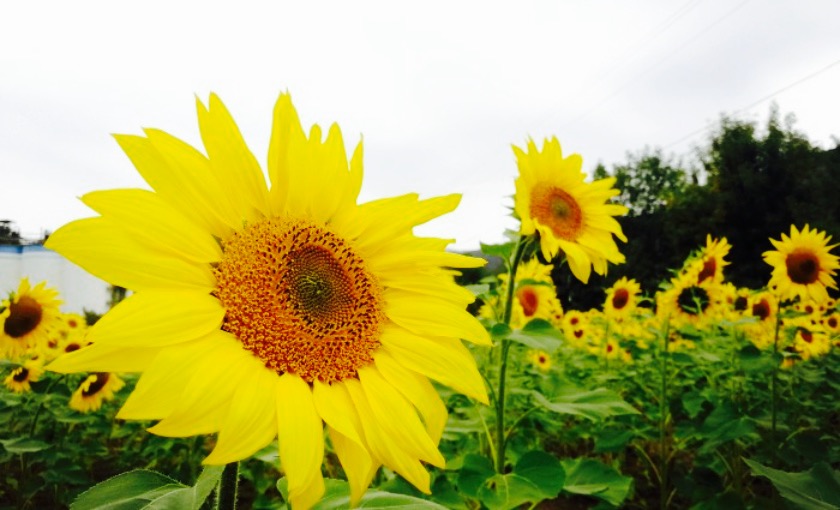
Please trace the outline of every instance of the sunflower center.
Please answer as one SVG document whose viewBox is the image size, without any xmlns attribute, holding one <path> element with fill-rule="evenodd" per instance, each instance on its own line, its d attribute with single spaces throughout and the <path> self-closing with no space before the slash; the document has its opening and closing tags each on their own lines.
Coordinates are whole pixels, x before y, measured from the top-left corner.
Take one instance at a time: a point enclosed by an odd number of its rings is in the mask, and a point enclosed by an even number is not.
<svg viewBox="0 0 840 510">
<path fill-rule="evenodd" d="M 110 373 L 104 372 L 99 372 L 92 375 L 95 379 L 89 383 L 86 389 L 82 390 L 82 396 L 87 397 L 95 395 L 102 390 L 102 389 L 107 383 L 110 377 Z"/>
<path fill-rule="evenodd" d="M 24 295 L 19 298 L 16 302 L 10 304 L 9 309 L 10 313 L 5 321 L 4 328 L 4 332 L 12 338 L 20 338 L 35 329 L 41 321 L 42 315 L 42 307 L 35 299 Z"/>
<path fill-rule="evenodd" d="M 766 320 L 770 316 L 771 312 L 770 306 L 768 302 L 764 299 L 752 305 L 752 315 L 758 317 L 762 321 Z"/>
<path fill-rule="evenodd" d="M 629 293 L 625 288 L 620 288 L 615 291 L 612 300 L 612 304 L 614 309 L 619 310 L 623 309 L 627 304 L 629 300 Z"/>
<path fill-rule="evenodd" d="M 735 311 L 742 311 L 746 310 L 748 305 L 748 301 L 746 297 L 742 296 L 739 296 L 735 299 L 733 307 Z"/>
<path fill-rule="evenodd" d="M 716 274 L 717 265 L 715 257 L 710 257 L 704 260 L 702 268 L 698 275 L 697 284 L 701 283 L 705 280 L 709 278 L 713 278 Z"/>
<path fill-rule="evenodd" d="M 245 348 L 262 360 L 266 366 L 279 374 L 292 373 L 311 383 L 316 379 L 326 383 L 356 377 L 356 369 L 372 362 L 383 320 L 381 287 L 349 243 L 324 227 L 301 221 L 270 219 L 250 225 L 224 242 L 224 256 L 215 269 L 217 284 L 216 294 L 226 311 L 222 329 L 235 335 Z"/>
<path fill-rule="evenodd" d="M 539 301 L 536 293 L 533 288 L 527 286 L 517 291 L 517 297 L 521 306 L 522 306 L 524 315 L 527 317 L 532 317 L 537 311 Z"/>
<path fill-rule="evenodd" d="M 786 257 L 786 266 L 788 275 L 793 283 L 807 285 L 817 281 L 819 274 L 820 265 L 817 257 L 811 250 L 795 250 Z"/>
<path fill-rule="evenodd" d="M 24 367 L 20 367 L 14 371 L 12 376 L 14 381 L 18 383 L 21 383 L 27 380 L 29 376 L 29 370 Z"/>
<path fill-rule="evenodd" d="M 710 299 L 707 291 L 701 287 L 691 286 L 683 289 L 680 293 L 677 300 L 680 308 L 686 313 L 693 315 L 698 315 L 705 311 L 710 302 Z"/>
<path fill-rule="evenodd" d="M 583 219 L 581 207 L 572 195 L 562 189 L 548 185 L 542 184 L 534 187 L 531 198 L 530 209 L 531 216 L 535 218 L 541 223 L 551 229 L 554 235 L 568 241 L 574 241 L 579 235 L 583 225 Z"/>
</svg>

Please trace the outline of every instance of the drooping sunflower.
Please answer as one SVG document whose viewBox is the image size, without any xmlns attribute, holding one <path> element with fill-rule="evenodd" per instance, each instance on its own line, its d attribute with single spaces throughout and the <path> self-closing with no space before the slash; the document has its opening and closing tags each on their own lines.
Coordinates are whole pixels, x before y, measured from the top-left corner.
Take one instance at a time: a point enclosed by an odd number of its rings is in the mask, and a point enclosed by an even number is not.
<svg viewBox="0 0 840 510">
<path fill-rule="evenodd" d="M 622 319 L 628 317 L 635 310 L 637 297 L 641 289 L 639 284 L 633 279 L 622 277 L 613 284 L 613 286 L 606 291 L 606 297 L 603 308 L 606 316 L 613 319 Z"/>
<path fill-rule="evenodd" d="M 706 244 L 700 251 L 697 258 L 699 269 L 697 272 L 697 283 L 700 284 L 707 280 L 716 284 L 720 284 L 724 281 L 723 268 L 730 263 L 724 259 L 728 254 L 731 248 L 726 238 L 714 239 L 707 233 Z"/>
<path fill-rule="evenodd" d="M 293 507 L 310 508 L 323 494 L 324 423 L 349 480 L 353 501 L 359 500 L 380 465 L 388 466 L 427 494 L 431 488 L 424 462 L 443 467 L 444 460 L 437 447 L 448 414 L 428 377 L 486 403 L 485 387 L 472 356 L 460 339 L 489 346 L 489 334 L 465 309 L 474 297 L 454 282 L 452 269 L 480 267 L 484 260 L 444 251 L 451 240 L 415 237 L 412 228 L 455 209 L 461 197 L 457 195 L 421 200 L 414 193 L 357 205 L 362 178 L 362 146 L 360 142 L 348 162 L 340 129 L 333 124 L 324 140 L 317 124 L 306 136 L 288 94 L 282 94 L 276 104 L 268 157 L 269 190 L 261 169 L 221 100 L 211 94 L 208 108 L 198 101 L 199 128 L 207 155 L 159 130 L 145 130 L 146 136 L 117 136 L 117 140 L 153 191 L 113 190 L 87 194 L 81 199 L 102 216 L 72 222 L 51 235 L 47 245 L 108 282 L 135 291 L 87 331 L 91 345 L 57 359 L 49 368 L 61 372 L 143 372 L 138 384 L 118 414 L 121 419 L 160 420 L 150 432 L 178 437 L 219 432 L 216 446 L 204 463 L 217 465 L 244 459 L 277 438 Z"/>
<path fill-rule="evenodd" d="M 0 304 L 0 351 L 0 355 L 13 359 L 19 358 L 30 349 L 34 349 L 46 344 L 52 331 L 61 324 L 59 307 L 62 302 L 58 298 L 58 291 L 47 287 L 45 282 L 41 282 L 34 286 L 30 285 L 28 277 L 23 277 L 20 282 L 17 291 L 11 293 L 9 297 Z"/>
<path fill-rule="evenodd" d="M 115 393 L 124 387 L 125 383 L 116 374 L 105 372 L 92 373 L 84 380 L 73 394 L 69 402 L 69 407 L 77 411 L 85 413 L 96 411 L 100 409 L 104 401 L 113 399 Z"/>
<path fill-rule="evenodd" d="M 9 375 L 5 378 L 4 383 L 8 389 L 16 393 L 22 393 L 31 391 L 31 387 L 30 383 L 38 381 L 43 373 L 43 363 L 36 360 L 28 360 L 21 365 L 13 369 Z"/>
<path fill-rule="evenodd" d="M 528 141 L 527 152 L 514 146 L 519 173 L 515 183 L 516 189 L 514 210 L 521 222 L 520 233 L 526 236 L 539 233 L 541 252 L 547 260 L 551 260 L 561 252 L 565 255 L 573 274 L 584 283 L 588 282 L 592 268 L 599 274 L 606 274 L 608 261 L 615 264 L 624 262 L 625 258 L 620 252 L 612 236 L 627 241 L 615 216 L 626 214 L 628 208 L 607 202 L 620 192 L 613 187 L 616 178 L 607 178 L 587 183 L 582 169 L 582 159 L 577 153 L 563 159 L 560 142 L 554 137 L 545 140 L 541 152 L 532 139 Z"/>
<path fill-rule="evenodd" d="M 789 237 L 783 233 L 780 241 L 769 239 L 777 250 L 764 252 L 763 259 L 774 268 L 768 286 L 775 289 L 783 301 L 797 296 L 804 301 L 810 298 L 819 303 L 828 299 L 827 288 L 837 288 L 833 276 L 840 266 L 837 255 L 832 255 L 831 250 L 838 245 L 828 245 L 831 239 L 825 232 L 812 229 L 807 225 L 800 231 L 792 225 Z"/>
</svg>

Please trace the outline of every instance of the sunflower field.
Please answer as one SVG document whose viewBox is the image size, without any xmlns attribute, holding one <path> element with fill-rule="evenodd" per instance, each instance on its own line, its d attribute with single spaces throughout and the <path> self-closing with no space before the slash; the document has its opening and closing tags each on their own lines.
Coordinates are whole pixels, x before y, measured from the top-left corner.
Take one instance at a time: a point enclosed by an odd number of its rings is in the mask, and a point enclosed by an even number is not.
<svg viewBox="0 0 840 510">
<path fill-rule="evenodd" d="M 765 285 L 748 289 L 730 283 L 730 241 L 711 232 L 655 289 L 645 289 L 630 274 L 615 281 L 589 310 L 564 307 L 555 276 L 559 272 L 585 286 L 625 261 L 621 218 L 629 208 L 619 203 L 616 177 L 587 178 L 579 154 L 565 155 L 556 137 L 513 148 L 519 175 L 513 184 L 513 214 L 519 226 L 503 244 L 483 245 L 480 255 L 447 251 L 451 240 L 416 236 L 413 228 L 456 209 L 460 195 L 420 199 L 415 193 L 358 204 L 363 172 L 362 143 L 347 154 L 339 126 L 304 128 L 287 93 L 276 104 L 265 173 L 247 146 L 228 110 L 217 96 L 197 105 L 203 152 L 158 129 L 115 138 L 151 189 L 95 190 L 81 198 L 94 214 L 61 227 L 45 245 L 118 289 L 128 289 L 102 317 L 61 312 L 62 298 L 51 283 L 25 279 L 0 302 L 0 508 L 145 509 L 333 509 L 354 508 L 490 510 L 527 509 L 731 509 L 840 508 L 840 308 L 836 295 L 837 249 L 826 232 L 803 223 L 763 235 L 767 243 L 754 263 L 766 269 Z"/>
</svg>

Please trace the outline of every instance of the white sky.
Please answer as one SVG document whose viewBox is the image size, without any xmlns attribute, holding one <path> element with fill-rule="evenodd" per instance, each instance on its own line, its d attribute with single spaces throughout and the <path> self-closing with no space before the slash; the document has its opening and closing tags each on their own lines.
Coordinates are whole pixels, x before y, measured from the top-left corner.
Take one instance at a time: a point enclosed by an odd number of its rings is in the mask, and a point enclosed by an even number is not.
<svg viewBox="0 0 840 510">
<path fill-rule="evenodd" d="M 0 2 L 0 219 L 13 219 L 25 236 L 34 237 L 90 212 L 75 198 L 94 189 L 145 186 L 109 133 L 140 133 L 140 127 L 157 127 L 200 147 L 193 100 L 215 90 L 225 101 L 259 160 L 265 163 L 273 103 L 280 91 L 289 90 L 305 125 L 340 123 L 348 145 L 364 135 L 366 172 L 362 200 L 417 191 L 426 197 L 460 191 L 465 196 L 458 211 L 429 225 L 420 233 L 458 239 L 456 248 L 469 249 L 502 239 L 502 230 L 516 226 L 508 216 L 516 168 L 510 144 L 523 145 L 528 137 L 558 136 L 566 153 L 579 152 L 590 172 L 600 160 L 609 166 L 625 161 L 625 153 L 651 145 L 685 157 L 707 138 L 704 131 L 674 142 L 816 72 L 825 71 L 774 96 L 782 113 L 796 113 L 798 128 L 820 146 L 833 148 L 832 135 L 840 135 L 840 3 L 836 0 L 754 0 L 536 1 L 226 2 L 155 0 L 139 2 L 37 1 Z M 770 100 L 742 112 L 740 118 L 766 121 Z"/>
</svg>

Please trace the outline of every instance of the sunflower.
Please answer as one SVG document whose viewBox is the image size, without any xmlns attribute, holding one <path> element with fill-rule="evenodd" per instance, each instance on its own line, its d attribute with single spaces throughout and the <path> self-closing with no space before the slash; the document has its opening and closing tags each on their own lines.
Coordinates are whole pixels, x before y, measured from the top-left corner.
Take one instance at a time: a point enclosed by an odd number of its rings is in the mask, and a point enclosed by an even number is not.
<svg viewBox="0 0 840 510">
<path fill-rule="evenodd" d="M 657 312 L 660 317 L 669 316 L 678 327 L 688 324 L 699 326 L 708 319 L 716 317 L 725 302 L 719 296 L 721 287 L 708 281 L 697 285 L 695 275 L 691 273 L 681 273 L 672 279 L 670 288 L 662 292 L 657 293 Z"/>
<path fill-rule="evenodd" d="M 623 263 L 625 259 L 613 239 L 613 235 L 625 242 L 627 240 L 614 216 L 626 214 L 628 209 L 622 205 L 608 203 L 609 199 L 619 194 L 619 190 L 612 188 L 616 178 L 601 179 L 590 183 L 584 182 L 585 174 L 581 171 L 582 159 L 577 153 L 563 159 L 560 143 L 555 137 L 544 141 L 543 148 L 540 152 L 533 140 L 529 140 L 526 152 L 517 147 L 513 146 L 520 175 L 516 178 L 515 213 L 521 221 L 520 234 L 527 236 L 539 233 L 542 254 L 550 261 L 561 252 L 565 255 L 573 274 L 584 283 L 588 282 L 592 268 L 600 275 L 606 274 L 608 262 Z"/>
<path fill-rule="evenodd" d="M 528 352 L 528 358 L 531 362 L 539 371 L 543 372 L 547 372 L 551 369 L 552 363 L 551 356 L 547 352 L 540 350 L 533 350 Z"/>
<path fill-rule="evenodd" d="M 30 383 L 38 381 L 43 372 L 43 367 L 41 362 L 36 360 L 28 360 L 21 365 L 13 369 L 11 373 L 5 378 L 4 383 L 8 389 L 16 393 L 22 393 L 31 391 Z"/>
<path fill-rule="evenodd" d="M 640 285 L 633 279 L 623 277 L 615 282 L 613 286 L 606 291 L 606 297 L 603 308 L 606 316 L 613 319 L 619 319 L 628 317 L 635 310 L 637 297 L 640 292 Z"/>
<path fill-rule="evenodd" d="M 77 411 L 85 413 L 96 411 L 100 409 L 104 401 L 112 399 L 115 393 L 121 389 L 125 384 L 118 376 L 112 373 L 104 372 L 92 373 L 84 380 L 73 394 L 69 402 L 69 407 Z"/>
<path fill-rule="evenodd" d="M 723 268 L 730 263 L 724 260 L 731 248 L 726 238 L 714 239 L 707 233 L 706 246 L 698 253 L 697 262 L 699 269 L 697 272 L 697 283 L 700 284 L 708 280 L 716 284 L 721 284 L 723 281 Z"/>
<path fill-rule="evenodd" d="M 388 466 L 424 492 L 430 493 L 430 478 L 422 462 L 444 467 L 444 459 L 437 447 L 448 414 L 428 377 L 486 403 L 486 390 L 472 355 L 460 339 L 489 346 L 489 333 L 465 309 L 474 296 L 454 282 L 453 269 L 482 267 L 484 260 L 444 251 L 451 240 L 415 237 L 412 228 L 455 209 L 461 197 L 457 195 L 421 200 L 414 193 L 357 205 L 362 176 L 361 142 L 348 162 L 340 129 L 333 124 L 324 141 L 317 125 L 306 136 L 288 94 L 282 94 L 276 104 L 268 157 L 269 189 L 258 164 L 222 102 L 211 94 L 208 108 L 198 102 L 199 125 L 207 156 L 163 131 L 145 130 L 146 137 L 118 136 L 117 140 L 154 191 L 113 190 L 88 194 L 81 199 L 102 216 L 70 223 L 51 235 L 47 245 L 108 282 L 135 291 L 87 331 L 92 345 L 57 359 L 49 368 L 58 371 L 143 372 L 138 384 L 117 416 L 122 419 L 160 420 L 150 432 L 179 437 L 219 432 L 216 446 L 204 462 L 215 466 L 246 458 L 278 437 L 280 459 L 294 508 L 309 508 L 323 495 L 324 424 L 350 482 L 353 501 L 360 499 L 380 464 Z"/>
<path fill-rule="evenodd" d="M 46 282 L 41 282 L 32 288 L 27 277 L 23 277 L 20 282 L 17 291 L 10 294 L 9 298 L 3 301 L 0 308 L 0 355 L 13 359 L 17 358 L 23 355 L 30 349 L 38 348 L 45 345 L 52 331 L 61 324 L 59 306 L 61 302 L 58 298 L 58 291 L 46 287 Z"/>
<path fill-rule="evenodd" d="M 530 321 L 534 319 L 542 319 L 558 326 L 563 314 L 562 305 L 557 296 L 557 291 L 550 274 L 551 266 L 540 263 L 538 259 L 534 258 L 520 264 L 516 277 L 516 287 L 512 304 L 512 310 L 510 326 L 516 329 L 521 328 Z M 504 309 L 503 297 L 507 295 L 507 286 L 508 274 L 503 274 L 498 276 L 501 283 L 498 291 L 498 295 L 488 299 L 479 312 L 480 316 L 497 321 L 502 320 Z"/>
<path fill-rule="evenodd" d="M 775 289 L 783 301 L 797 296 L 804 301 L 810 298 L 817 302 L 822 302 L 828 299 L 827 288 L 836 288 L 833 276 L 840 266 L 837 256 L 829 253 L 836 245 L 827 245 L 832 238 L 823 232 L 812 229 L 807 225 L 800 231 L 792 224 L 790 237 L 782 233 L 781 241 L 770 239 L 776 250 L 764 252 L 763 259 L 774 268 L 768 286 Z"/>
</svg>

